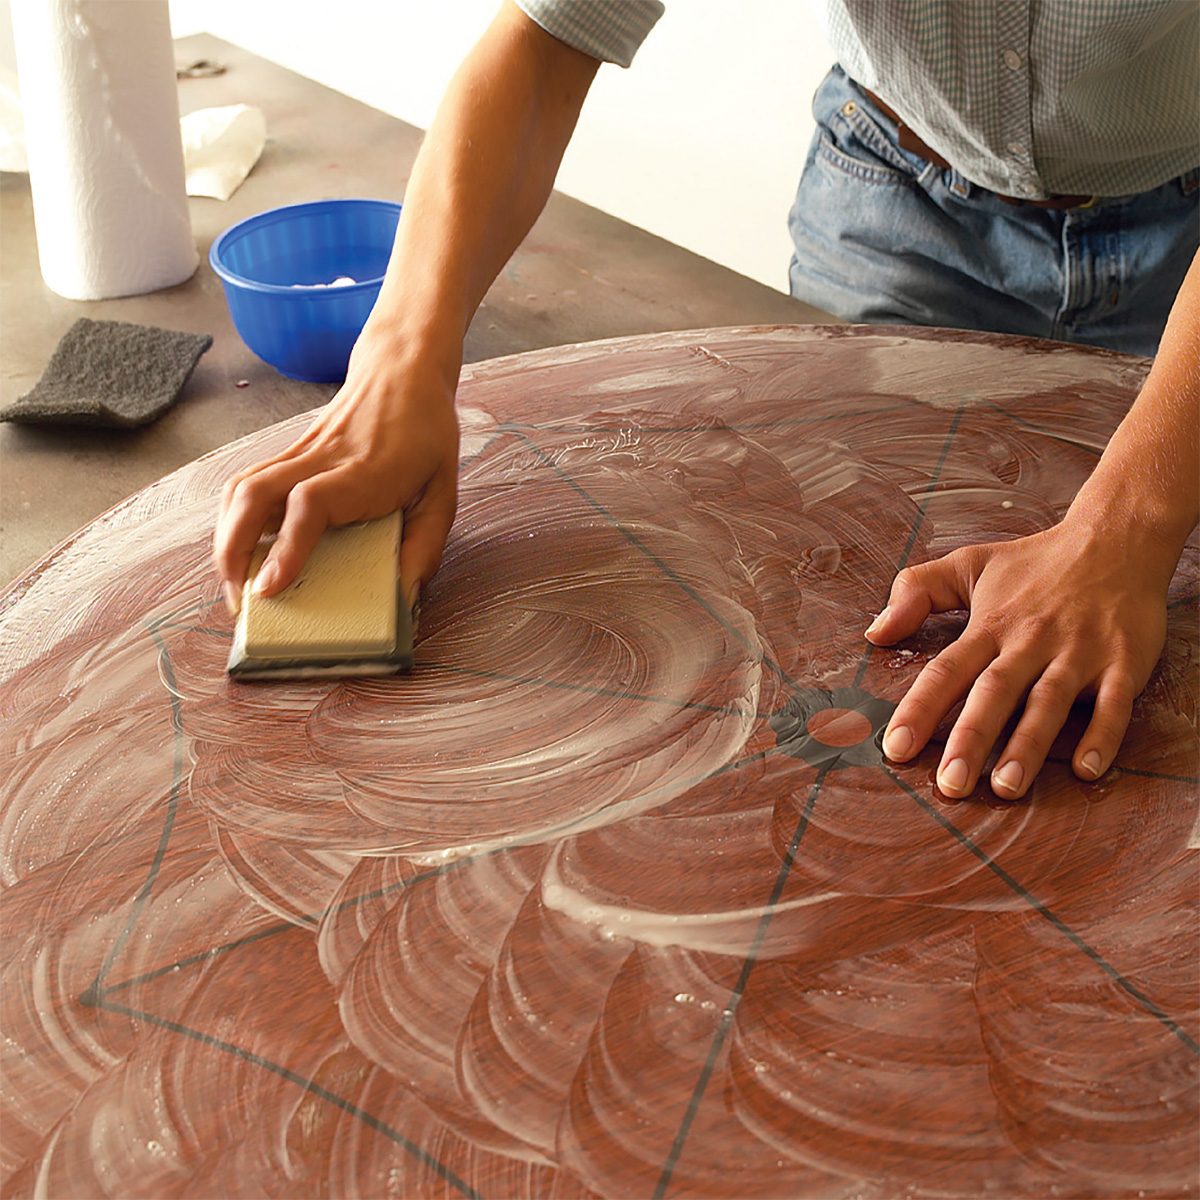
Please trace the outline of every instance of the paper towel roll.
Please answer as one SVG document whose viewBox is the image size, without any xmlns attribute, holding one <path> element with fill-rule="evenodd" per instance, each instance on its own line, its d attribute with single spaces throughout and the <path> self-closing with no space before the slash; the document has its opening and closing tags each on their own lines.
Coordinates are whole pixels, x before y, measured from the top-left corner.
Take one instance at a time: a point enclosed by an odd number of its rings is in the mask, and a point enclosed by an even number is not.
<svg viewBox="0 0 1200 1200">
<path fill-rule="evenodd" d="M 38 247 L 43 279 L 55 292 L 72 299 L 97 299 L 142 293 L 181 282 L 193 273 L 199 261 L 190 228 L 180 134 L 178 104 L 167 0 L 14 0 L 12 11 Z"/>
</svg>

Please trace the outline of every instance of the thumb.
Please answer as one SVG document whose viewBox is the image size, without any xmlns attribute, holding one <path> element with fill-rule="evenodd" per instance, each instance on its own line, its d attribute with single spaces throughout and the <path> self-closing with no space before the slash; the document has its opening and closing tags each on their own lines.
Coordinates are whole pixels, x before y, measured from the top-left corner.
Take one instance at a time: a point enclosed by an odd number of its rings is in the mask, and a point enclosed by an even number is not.
<svg viewBox="0 0 1200 1200">
<path fill-rule="evenodd" d="M 448 483 L 438 480 L 432 480 L 419 503 L 405 515 L 400 558 L 400 574 L 403 591 L 410 608 L 417 604 L 422 586 L 431 579 L 439 567 L 447 538 L 455 516 L 456 506 L 456 487 L 453 478 Z"/>
<path fill-rule="evenodd" d="M 917 630 L 931 613 L 940 613 L 969 607 L 970 585 L 973 574 L 972 547 L 952 552 L 942 558 L 901 570 L 893 581 L 887 605 L 866 630 L 867 639 L 877 645 L 890 645 L 909 636 Z"/>
</svg>

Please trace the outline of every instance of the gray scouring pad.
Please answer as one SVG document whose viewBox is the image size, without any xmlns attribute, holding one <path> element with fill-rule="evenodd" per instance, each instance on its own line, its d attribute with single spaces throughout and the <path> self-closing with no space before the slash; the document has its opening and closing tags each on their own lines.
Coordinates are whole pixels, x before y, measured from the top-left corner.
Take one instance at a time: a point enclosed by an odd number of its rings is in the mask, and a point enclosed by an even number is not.
<svg viewBox="0 0 1200 1200">
<path fill-rule="evenodd" d="M 31 391 L 0 412 L 0 421 L 36 424 L 68 424 L 134 429 L 155 419 L 175 401 L 202 354 L 212 345 L 211 335 L 185 333 L 125 322 L 79 318 L 58 344 L 43 375 Z"/>
</svg>

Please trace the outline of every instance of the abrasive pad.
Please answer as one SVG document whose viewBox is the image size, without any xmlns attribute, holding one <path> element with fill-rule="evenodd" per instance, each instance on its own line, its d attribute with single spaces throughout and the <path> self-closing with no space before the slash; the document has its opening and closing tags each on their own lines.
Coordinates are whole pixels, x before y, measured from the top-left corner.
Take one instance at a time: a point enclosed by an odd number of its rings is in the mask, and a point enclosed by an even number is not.
<svg viewBox="0 0 1200 1200">
<path fill-rule="evenodd" d="M 228 666 L 229 674 L 241 678 L 290 678 L 319 676 L 391 674 L 412 666 L 413 617 L 402 596 L 398 571 L 402 518 L 398 512 L 382 519 L 325 531 L 296 581 L 278 595 L 264 599 L 254 593 L 253 582 L 270 548 L 265 542 L 257 549 L 245 587 Z"/>
<path fill-rule="evenodd" d="M 129 428 L 145 425 L 162 414 L 178 397 L 201 355 L 211 346 L 213 337 L 117 321 L 80 318 L 59 341 L 40 380 L 31 390 L 0 412 L 0 420 L 28 424 L 63 424 Z"/>
</svg>

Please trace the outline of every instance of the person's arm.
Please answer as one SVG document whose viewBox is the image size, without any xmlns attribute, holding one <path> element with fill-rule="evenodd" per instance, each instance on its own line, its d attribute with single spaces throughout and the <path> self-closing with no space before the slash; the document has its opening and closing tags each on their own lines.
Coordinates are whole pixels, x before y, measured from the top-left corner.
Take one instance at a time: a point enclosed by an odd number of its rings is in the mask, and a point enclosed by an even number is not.
<svg viewBox="0 0 1200 1200">
<path fill-rule="evenodd" d="M 966 695 L 966 702 L 948 737 L 938 768 L 938 787 L 957 798 L 974 789 L 987 756 L 1024 698 L 1024 710 L 991 775 L 992 790 L 1005 799 L 1023 796 L 1037 774 L 1073 703 L 1083 694 L 1096 698 L 1092 718 L 1072 757 L 1073 771 L 1084 780 L 1097 779 L 1110 766 L 1127 729 L 1134 699 L 1145 686 L 1165 642 L 1167 588 L 1185 543 L 1200 514 L 1200 261 L 1197 254 L 1173 306 L 1155 362 L 1138 397 L 1060 524 L 1042 533 L 1005 543 L 971 546 L 897 574 L 887 606 L 866 633 L 873 644 L 890 645 L 914 632 L 932 611 L 971 610 L 963 635 L 926 665 L 892 716 L 882 745 L 889 758 L 904 762 L 919 753 L 948 711 Z"/>
<path fill-rule="evenodd" d="M 599 62 L 545 32 L 508 1 L 452 80 L 414 165 L 394 248 L 378 301 L 353 351 L 346 382 L 301 438 L 281 454 L 234 477 L 226 486 L 214 541 L 214 559 L 231 608 L 236 609 L 254 547 L 266 528 L 279 522 L 279 532 L 257 581 L 263 595 L 274 595 L 294 580 L 324 528 L 407 510 L 400 569 L 410 600 L 437 569 L 456 508 L 458 437 L 454 400 L 466 328 L 487 290 L 543 208 Z"/>
</svg>

